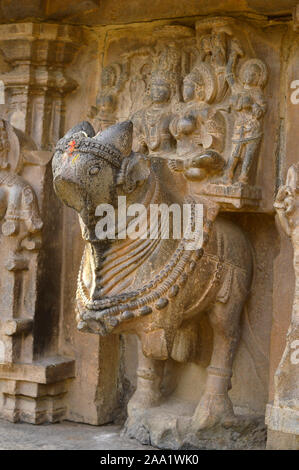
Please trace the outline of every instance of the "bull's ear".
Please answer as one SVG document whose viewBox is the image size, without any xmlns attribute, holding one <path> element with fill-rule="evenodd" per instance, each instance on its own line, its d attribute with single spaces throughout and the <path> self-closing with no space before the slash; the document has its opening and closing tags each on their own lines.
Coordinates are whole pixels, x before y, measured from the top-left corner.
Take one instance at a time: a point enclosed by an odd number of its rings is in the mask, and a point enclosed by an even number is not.
<svg viewBox="0 0 299 470">
<path fill-rule="evenodd" d="M 286 181 L 286 186 L 288 186 L 295 190 L 299 191 L 299 165 L 298 163 L 294 165 L 293 165 L 288 169 Z"/>
<path fill-rule="evenodd" d="M 102 143 L 113 147 L 125 157 L 129 156 L 132 150 L 133 130 L 133 125 L 131 121 L 124 121 L 111 126 L 96 135 L 95 138 L 98 141 Z"/>
<path fill-rule="evenodd" d="M 68 139 L 72 137 L 75 134 L 81 132 L 85 132 L 87 136 L 91 138 L 95 136 L 95 132 L 93 127 L 90 123 L 86 121 L 82 121 L 82 122 L 78 124 L 73 127 L 65 134 L 64 139 Z"/>
<path fill-rule="evenodd" d="M 131 155 L 123 160 L 122 168 L 117 181 L 117 185 L 122 185 L 123 189 L 125 193 L 129 193 L 135 190 L 137 186 L 141 186 L 148 178 L 150 174 L 150 160 L 146 156 L 134 153 L 131 154 Z"/>
</svg>

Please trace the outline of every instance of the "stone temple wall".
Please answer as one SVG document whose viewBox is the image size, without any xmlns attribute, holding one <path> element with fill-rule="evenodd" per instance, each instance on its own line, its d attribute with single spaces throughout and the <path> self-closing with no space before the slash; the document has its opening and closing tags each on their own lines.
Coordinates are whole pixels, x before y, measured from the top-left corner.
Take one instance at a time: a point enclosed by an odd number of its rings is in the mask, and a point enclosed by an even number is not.
<svg viewBox="0 0 299 470">
<path fill-rule="evenodd" d="M 208 440 L 210 448 L 261 448 L 267 443 L 269 449 L 299 449 L 298 291 L 298 204 L 299 12 L 297 1 L 210 1 L 208 6 L 192 0 L 148 2 L 131 0 L 114 2 L 110 0 L 83 2 L 70 0 L 45 2 L 45 7 L 0 2 L 0 207 L 1 219 L 0 242 L 0 416 L 13 422 L 22 421 L 36 424 L 67 420 L 99 425 L 113 421 L 124 422 L 127 435 L 163 448 L 178 448 L 187 443 L 199 447 Z M 187 197 L 204 205 L 208 222 L 203 257 L 197 264 L 193 275 L 185 267 L 186 279 L 177 279 L 179 294 L 174 301 L 169 294 L 148 305 L 148 315 L 136 310 L 129 321 L 119 314 L 120 325 L 106 325 L 105 336 L 94 317 L 85 322 L 76 290 L 80 265 L 87 271 L 94 261 L 81 256 L 91 240 L 92 223 L 83 218 L 83 231 L 66 187 L 53 189 L 52 158 L 57 143 L 73 125 L 88 120 L 102 143 L 117 146 L 106 129 L 128 119 L 133 122 L 132 150 L 150 162 L 161 161 L 156 177 L 168 202 L 180 202 Z M 118 296 L 128 279 L 137 290 L 159 274 L 172 258 L 172 248 L 164 244 L 156 259 L 137 259 L 134 273 L 124 274 L 108 293 Z M 213 260 L 213 230 L 219 217 L 227 227 L 236 226 L 249 243 L 252 270 L 245 251 L 237 256 L 231 228 L 223 228 Z M 64 164 L 56 147 L 53 169 L 63 179 Z M 150 177 L 141 165 L 136 186 L 145 187 Z M 193 300 L 202 315 L 190 314 L 186 321 L 178 318 L 190 310 Z M 250 283 L 241 287 L 242 274 L 251 270 Z M 213 324 L 215 306 L 224 312 Z M 81 153 L 73 165 L 79 175 Z M 105 181 L 98 181 L 98 192 L 104 192 Z M 233 332 L 232 325 L 239 314 L 241 319 Z M 117 150 L 127 158 L 125 144 Z M 113 179 L 112 192 L 121 191 Z M 81 178 L 77 192 L 86 189 Z M 90 291 L 90 300 L 101 300 Z M 232 360 L 221 361 L 221 352 Z M 162 362 L 164 369 L 163 377 L 158 370 Z M 68 135 L 60 145 L 69 145 Z M 219 335 L 219 352 L 214 350 Z M 220 404 L 213 395 L 224 397 Z M 119 299 L 119 312 L 125 312 Z M 126 191 L 131 199 L 135 191 Z M 233 404 L 234 418 L 229 413 Z"/>
</svg>

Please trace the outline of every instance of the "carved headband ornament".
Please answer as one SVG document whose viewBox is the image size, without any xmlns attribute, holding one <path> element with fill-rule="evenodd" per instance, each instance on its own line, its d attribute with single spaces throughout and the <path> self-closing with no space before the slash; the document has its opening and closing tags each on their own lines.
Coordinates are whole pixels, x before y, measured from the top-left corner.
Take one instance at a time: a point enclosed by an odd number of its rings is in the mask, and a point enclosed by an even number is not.
<svg viewBox="0 0 299 470">
<path fill-rule="evenodd" d="M 57 144 L 55 150 L 63 153 L 66 152 L 72 157 L 74 151 L 81 153 L 92 154 L 96 156 L 105 160 L 113 166 L 120 169 L 121 165 L 120 161 L 122 155 L 110 146 L 99 143 L 88 137 L 84 132 L 74 134 L 73 138 L 65 139 L 60 139 Z"/>
<path fill-rule="evenodd" d="M 92 154 L 106 161 L 117 169 L 121 169 L 122 165 L 122 160 L 131 153 L 132 143 L 132 137 L 133 125 L 131 121 L 127 121 L 117 124 L 106 129 L 102 132 L 96 135 L 93 128 L 90 123 L 84 121 L 67 132 L 67 133 L 63 138 L 59 140 L 54 151 L 63 153 L 67 152 L 72 157 L 74 152 Z M 114 145 L 111 145 L 110 141 L 114 142 Z"/>
</svg>

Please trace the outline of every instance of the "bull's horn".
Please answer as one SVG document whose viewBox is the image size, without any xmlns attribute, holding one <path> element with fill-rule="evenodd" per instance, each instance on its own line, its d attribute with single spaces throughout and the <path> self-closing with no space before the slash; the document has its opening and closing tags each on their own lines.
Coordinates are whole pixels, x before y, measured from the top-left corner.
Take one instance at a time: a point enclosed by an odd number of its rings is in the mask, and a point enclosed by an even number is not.
<svg viewBox="0 0 299 470">
<path fill-rule="evenodd" d="M 85 132 L 89 138 L 90 136 L 91 138 L 95 136 L 95 132 L 93 127 L 90 123 L 86 121 L 82 121 L 82 122 L 78 124 L 73 127 L 65 134 L 64 139 L 68 139 L 72 137 L 75 133 L 79 133 L 81 131 Z"/>
<path fill-rule="evenodd" d="M 94 138 L 101 143 L 108 145 L 113 147 L 124 156 L 130 155 L 132 148 L 133 129 L 133 125 L 131 121 L 123 121 L 125 122 L 118 123 L 114 125 L 109 127 L 103 131 L 97 134 Z"/>
</svg>

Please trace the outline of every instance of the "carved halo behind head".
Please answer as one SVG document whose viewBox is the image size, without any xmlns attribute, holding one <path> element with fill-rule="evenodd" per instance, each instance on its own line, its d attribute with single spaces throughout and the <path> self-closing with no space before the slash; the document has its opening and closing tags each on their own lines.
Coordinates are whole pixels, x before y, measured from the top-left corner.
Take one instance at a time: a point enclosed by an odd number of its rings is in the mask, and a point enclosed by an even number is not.
<svg viewBox="0 0 299 470">
<path fill-rule="evenodd" d="M 261 60 L 256 58 L 252 58 L 254 59 L 249 59 L 245 61 L 242 65 L 240 69 L 240 74 L 239 74 L 241 82 L 244 83 L 245 81 L 245 76 L 248 71 L 252 68 L 255 68 L 259 75 L 257 86 L 261 87 L 262 89 L 266 85 L 268 77 L 268 72 L 266 64 Z"/>
<path fill-rule="evenodd" d="M 200 63 L 194 67 L 190 73 L 185 77 L 184 82 L 188 82 L 188 81 L 192 82 L 195 86 L 195 96 L 197 92 L 196 89 L 200 87 L 203 82 L 204 88 L 204 92 L 205 96 L 204 101 L 208 103 L 212 102 L 215 97 L 216 93 L 216 83 L 213 72 L 210 66 L 204 63 Z"/>
</svg>

